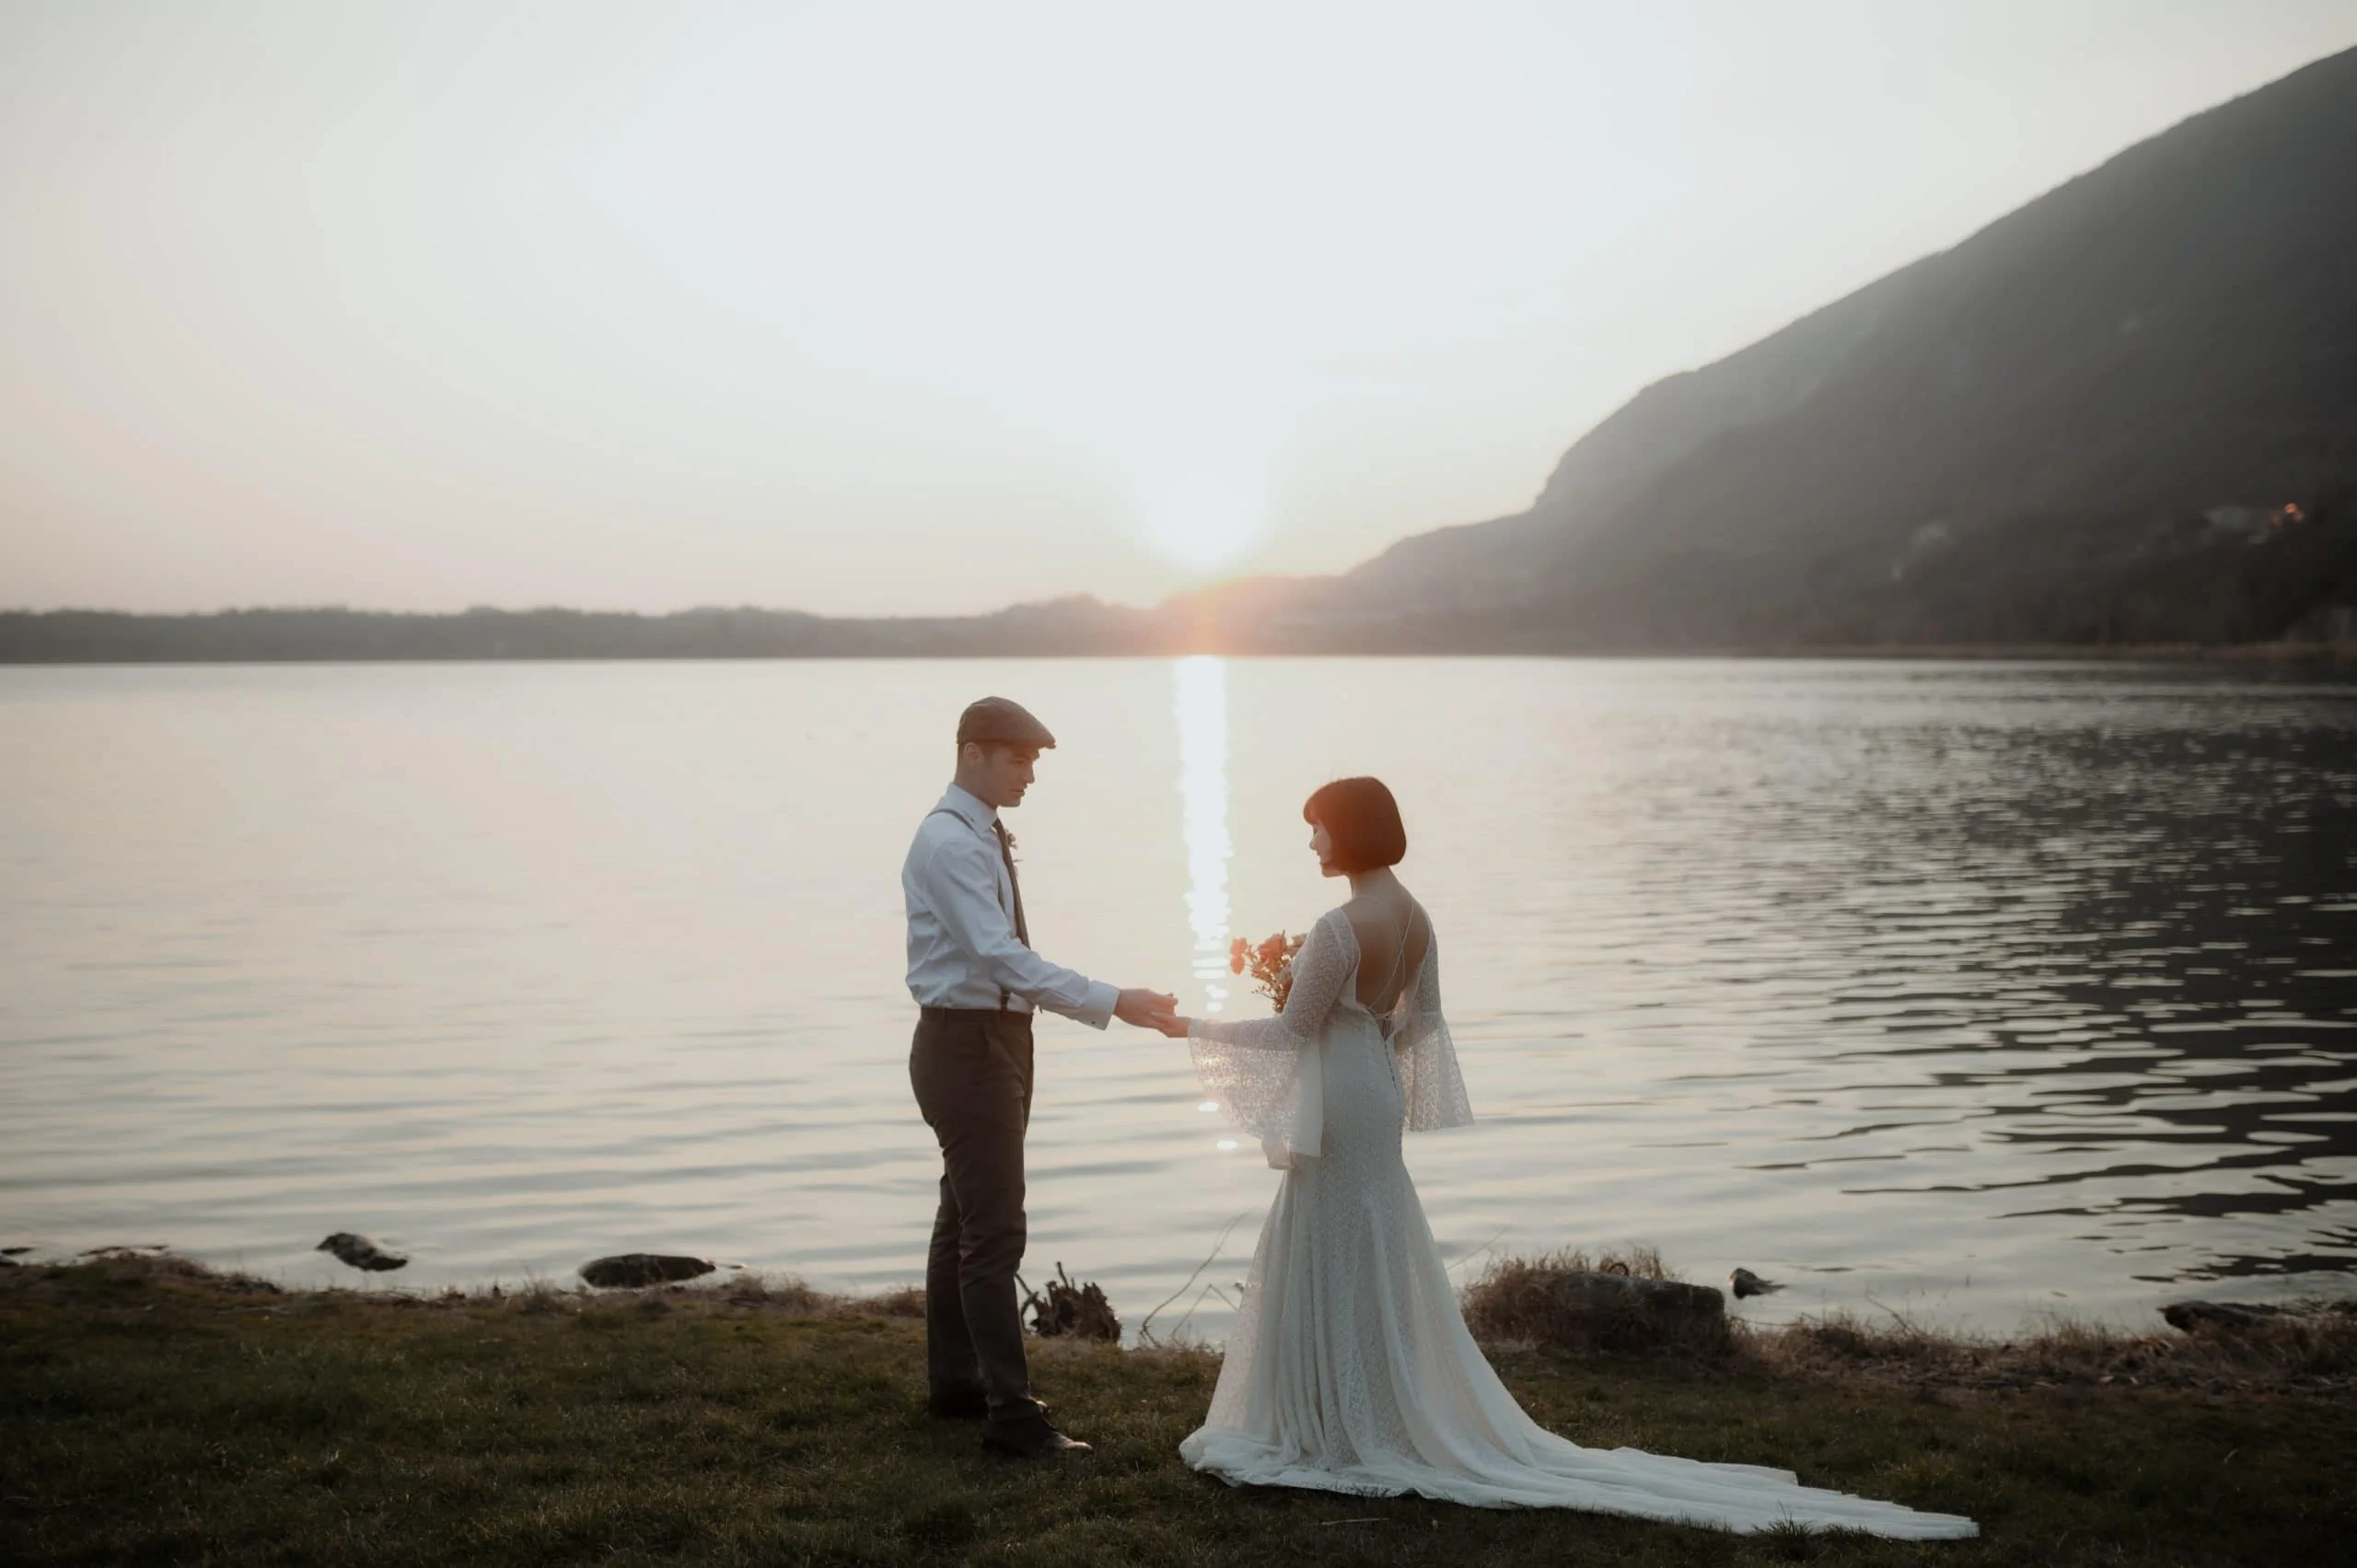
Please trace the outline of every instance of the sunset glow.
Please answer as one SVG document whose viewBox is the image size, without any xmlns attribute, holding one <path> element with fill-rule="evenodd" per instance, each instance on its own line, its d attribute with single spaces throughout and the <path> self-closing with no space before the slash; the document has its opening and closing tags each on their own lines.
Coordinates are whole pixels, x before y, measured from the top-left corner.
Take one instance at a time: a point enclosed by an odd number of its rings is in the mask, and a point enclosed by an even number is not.
<svg viewBox="0 0 2357 1568">
<path fill-rule="evenodd" d="M 477 604 L 665 610 L 747 603 L 843 615 L 969 613 L 1076 592 L 1142 605 L 1211 577 L 1345 570 L 1403 536 L 1527 506 L 1567 446 L 1646 385 L 1722 355 L 1973 229 L 2177 119 L 2357 39 L 2357 15 L 2326 0 L 2244 7 L 2176 0 L 2033 8 L 1971 4 L 1619 6 L 1492 0 L 1467 7 L 966 6 L 710 8 L 238 2 L 15 6 L 0 16 L 0 196 L 15 222 L 0 261 L 0 460 L 11 523 L 0 544 L 10 604 L 159 610 L 293 604 L 452 610 Z"/>
</svg>

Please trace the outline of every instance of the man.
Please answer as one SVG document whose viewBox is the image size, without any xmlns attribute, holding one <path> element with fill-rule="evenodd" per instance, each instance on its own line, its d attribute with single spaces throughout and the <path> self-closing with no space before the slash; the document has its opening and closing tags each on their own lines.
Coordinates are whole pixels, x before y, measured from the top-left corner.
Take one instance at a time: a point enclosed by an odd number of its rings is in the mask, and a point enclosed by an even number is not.
<svg viewBox="0 0 2357 1568">
<path fill-rule="evenodd" d="M 1015 1280 L 1026 1244 L 1023 1147 L 1033 1086 L 1032 1010 L 1039 1005 L 1103 1029 L 1111 1016 L 1147 1028 L 1175 1013 L 1176 997 L 1140 989 L 1120 990 L 1050 962 L 1031 948 L 1009 836 L 996 813 L 1017 805 L 1033 780 L 1038 753 L 1056 743 L 1040 721 L 1011 700 L 986 697 L 965 709 L 958 727 L 955 782 L 917 830 L 901 871 L 908 930 L 908 985 L 921 1010 L 911 1053 L 911 1077 L 919 1107 L 940 1143 L 945 1166 L 926 1272 L 929 1403 L 935 1415 L 984 1418 L 984 1446 L 1032 1459 L 1085 1457 L 1090 1447 L 1056 1431 L 1030 1395 Z"/>
</svg>

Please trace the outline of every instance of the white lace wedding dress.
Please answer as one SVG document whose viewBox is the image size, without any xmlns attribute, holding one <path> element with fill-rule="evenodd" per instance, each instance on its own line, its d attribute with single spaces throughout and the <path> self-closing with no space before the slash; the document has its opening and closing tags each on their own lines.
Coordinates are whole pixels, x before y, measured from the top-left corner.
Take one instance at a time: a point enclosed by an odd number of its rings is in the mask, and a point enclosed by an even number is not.
<svg viewBox="0 0 2357 1568">
<path fill-rule="evenodd" d="M 1286 1010 L 1263 1021 L 1196 1020 L 1190 1041 L 1202 1080 L 1230 1120 L 1260 1136 L 1271 1162 L 1286 1172 L 1261 1234 L 1206 1422 L 1179 1448 L 1189 1464 L 1231 1481 L 1383 1495 L 1411 1493 L 1473 1505 L 1566 1507 L 1751 1532 L 1794 1520 L 1813 1527 L 1846 1527 L 1907 1539 L 1977 1535 L 1973 1521 L 1800 1485 L 1789 1470 L 1682 1459 L 1631 1448 L 1585 1449 L 1540 1427 L 1522 1411 L 1471 1340 L 1402 1158 L 1402 1132 L 1466 1125 L 1472 1118 L 1440 1003 L 1436 943 L 1420 909 L 1423 952 L 1390 1006 L 1377 1013 L 1359 998 L 1360 947 L 1340 908 L 1321 916 L 1297 957 Z"/>
</svg>

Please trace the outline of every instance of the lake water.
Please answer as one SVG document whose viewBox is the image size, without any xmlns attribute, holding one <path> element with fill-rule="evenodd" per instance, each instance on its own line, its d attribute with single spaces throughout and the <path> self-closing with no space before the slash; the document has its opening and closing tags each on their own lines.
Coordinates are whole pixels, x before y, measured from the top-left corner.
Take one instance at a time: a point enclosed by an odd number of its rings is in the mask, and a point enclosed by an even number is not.
<svg viewBox="0 0 2357 1568">
<path fill-rule="evenodd" d="M 402 1286 L 559 1280 L 601 1251 L 681 1249 L 853 1289 L 919 1281 L 937 1163 L 908 1090 L 898 863 L 946 781 L 958 709 L 987 691 L 1018 697 L 1060 734 L 1016 827 L 1034 938 L 1050 956 L 1107 980 L 1178 990 L 1187 1010 L 1265 1008 L 1225 973 L 1228 935 L 1303 928 L 1341 891 L 1315 875 L 1298 803 L 1329 776 L 1372 771 L 1395 786 L 1412 840 L 1401 874 L 1432 912 L 1478 1126 L 1410 1140 L 1408 1156 L 1442 1247 L 1468 1278 L 1485 1251 L 1647 1241 L 1703 1281 L 1743 1264 L 1792 1287 L 1743 1309 L 1765 1319 L 1836 1306 L 2004 1331 L 2049 1308 L 2142 1324 L 2164 1299 L 2344 1291 L 2357 1260 L 2357 687 L 2290 676 L 2170 666 L 1558 660 L 1199 660 L 0 668 L 0 1242 L 51 1252 L 150 1241 L 296 1283 L 357 1279 L 310 1247 L 347 1228 L 412 1253 Z M 1203 1113 L 1181 1043 L 1043 1018 L 1031 1153 L 1032 1282 L 1057 1264 L 1103 1283 L 1132 1327 L 1233 1233 L 1194 1288 L 1155 1321 L 1214 1339 L 1273 1186 L 1256 1147 Z"/>
</svg>

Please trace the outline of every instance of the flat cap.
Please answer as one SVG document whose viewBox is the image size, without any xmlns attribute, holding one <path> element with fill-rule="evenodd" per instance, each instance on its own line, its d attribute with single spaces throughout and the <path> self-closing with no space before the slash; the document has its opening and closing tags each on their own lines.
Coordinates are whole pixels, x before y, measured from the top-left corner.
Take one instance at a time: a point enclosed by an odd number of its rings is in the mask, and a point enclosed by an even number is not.
<svg viewBox="0 0 2357 1568">
<path fill-rule="evenodd" d="M 969 705 L 962 713 L 957 733 L 958 743 L 993 741 L 1041 749 L 1053 748 L 1056 743 L 1052 734 L 1030 712 L 1010 700 L 995 696 L 983 698 Z"/>
</svg>

